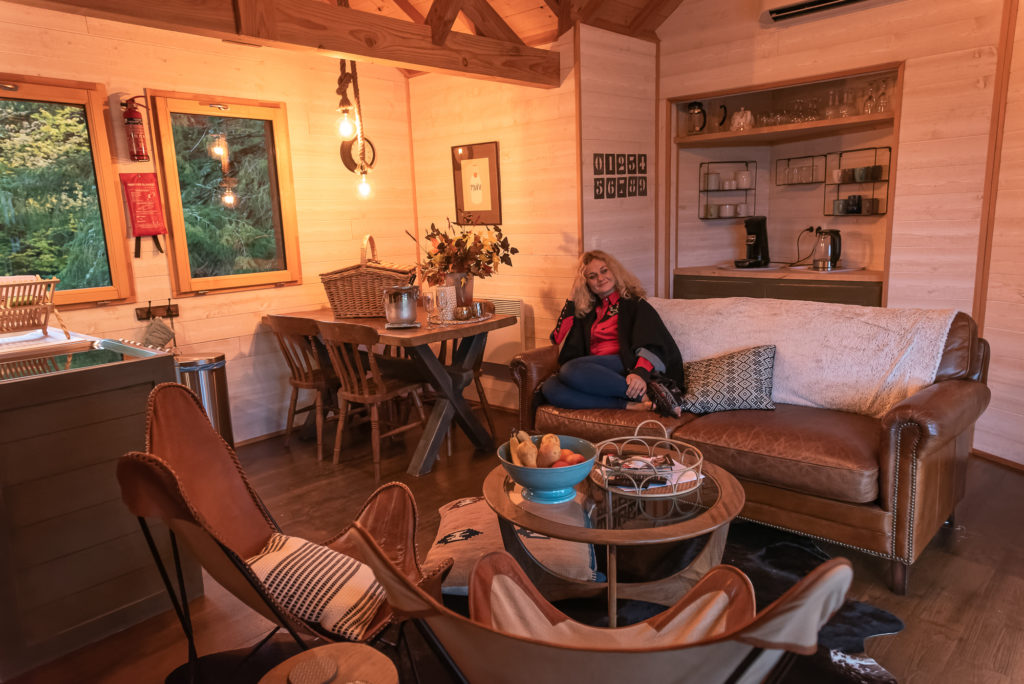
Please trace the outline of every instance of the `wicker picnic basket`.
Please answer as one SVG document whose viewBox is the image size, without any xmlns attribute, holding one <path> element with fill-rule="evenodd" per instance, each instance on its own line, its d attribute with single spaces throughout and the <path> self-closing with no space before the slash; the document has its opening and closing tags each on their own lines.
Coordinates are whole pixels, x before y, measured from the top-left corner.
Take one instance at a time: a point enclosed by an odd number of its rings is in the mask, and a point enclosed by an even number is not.
<svg viewBox="0 0 1024 684">
<path fill-rule="evenodd" d="M 336 319 L 359 317 L 381 317 L 385 316 L 383 301 L 383 287 L 408 284 L 412 275 L 415 271 L 415 266 L 406 266 L 383 263 L 378 260 L 374 240 L 369 234 L 364 237 L 362 246 L 360 263 L 324 274 L 320 274 L 330 305 Z M 367 247 L 371 252 L 368 260 L 367 256 Z"/>
<path fill-rule="evenodd" d="M 39 329 L 46 335 L 50 313 L 54 313 L 66 336 L 70 337 L 53 304 L 53 296 L 58 278 L 43 279 L 38 276 L 2 276 L 0 280 L 0 333 L 11 333 Z"/>
</svg>

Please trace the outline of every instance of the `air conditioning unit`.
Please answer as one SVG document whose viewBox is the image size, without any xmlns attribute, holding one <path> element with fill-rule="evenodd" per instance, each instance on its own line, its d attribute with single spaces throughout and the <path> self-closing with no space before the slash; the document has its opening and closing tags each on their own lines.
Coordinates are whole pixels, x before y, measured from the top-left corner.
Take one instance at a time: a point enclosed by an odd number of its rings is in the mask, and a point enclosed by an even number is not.
<svg viewBox="0 0 1024 684">
<path fill-rule="evenodd" d="M 478 300 L 484 299 L 494 304 L 496 314 L 516 315 L 518 321 L 515 325 L 495 330 L 489 332 L 484 355 L 484 362 L 508 366 L 514 356 L 526 349 L 525 330 L 523 322 L 523 299 L 483 298 L 477 297 Z"/>
<path fill-rule="evenodd" d="M 778 0 L 764 0 L 762 4 L 761 23 L 770 23 L 805 16 L 812 13 L 833 9 L 864 1 L 866 0 L 805 0 L 798 2 L 785 3 Z"/>
</svg>

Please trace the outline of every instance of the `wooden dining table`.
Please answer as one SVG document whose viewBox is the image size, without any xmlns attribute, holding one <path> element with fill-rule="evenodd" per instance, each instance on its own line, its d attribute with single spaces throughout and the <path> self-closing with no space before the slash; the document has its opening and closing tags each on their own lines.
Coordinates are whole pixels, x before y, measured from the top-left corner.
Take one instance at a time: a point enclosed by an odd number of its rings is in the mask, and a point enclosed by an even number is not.
<svg viewBox="0 0 1024 684">
<path fill-rule="evenodd" d="M 515 315 L 493 314 L 482 320 L 442 324 L 428 322 L 424 311 L 419 311 L 420 327 L 390 329 L 384 317 L 349 318 L 337 319 L 329 308 L 316 310 L 282 313 L 278 315 L 328 322 L 335 321 L 370 327 L 379 332 L 381 344 L 404 348 L 417 363 L 425 379 L 436 392 L 437 397 L 423 433 L 416 447 L 407 472 L 417 476 L 429 473 L 438 455 L 443 438 L 451 428 L 453 421 L 460 426 L 477 449 L 487 451 L 496 449 L 494 438 L 472 412 L 463 395 L 463 390 L 473 379 L 474 368 L 482 356 L 486 346 L 488 332 L 513 325 L 518 321 Z M 448 364 L 442 362 L 430 344 L 459 339 Z"/>
</svg>

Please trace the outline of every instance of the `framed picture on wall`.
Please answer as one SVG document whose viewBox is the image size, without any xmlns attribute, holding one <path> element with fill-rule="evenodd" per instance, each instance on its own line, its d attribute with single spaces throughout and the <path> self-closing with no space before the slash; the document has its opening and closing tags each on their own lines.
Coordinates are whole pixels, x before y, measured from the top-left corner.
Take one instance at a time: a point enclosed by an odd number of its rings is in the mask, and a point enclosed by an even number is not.
<svg viewBox="0 0 1024 684">
<path fill-rule="evenodd" d="M 456 213 L 456 224 L 501 224 L 499 157 L 498 142 L 490 142 L 455 146 L 451 148 L 454 182 Z"/>
</svg>

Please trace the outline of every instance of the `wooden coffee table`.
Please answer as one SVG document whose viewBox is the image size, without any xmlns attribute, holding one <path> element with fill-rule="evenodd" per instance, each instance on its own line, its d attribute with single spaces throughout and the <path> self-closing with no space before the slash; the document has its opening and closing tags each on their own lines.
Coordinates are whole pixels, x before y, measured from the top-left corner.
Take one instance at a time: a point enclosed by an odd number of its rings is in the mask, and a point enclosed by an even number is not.
<svg viewBox="0 0 1024 684">
<path fill-rule="evenodd" d="M 721 468 L 706 462 L 703 466 L 704 481 L 695 491 L 676 496 L 640 497 L 605 489 L 589 478 L 578 485 L 575 500 L 559 504 L 544 504 L 527 501 L 522 497 L 522 488 L 509 478 L 500 464 L 486 478 L 483 487 L 484 498 L 498 516 L 505 548 L 517 559 L 536 586 L 550 599 L 596 595 L 607 590 L 610 628 L 617 625 L 617 598 L 637 599 L 667 605 L 674 603 L 713 566 L 720 563 L 730 522 L 742 509 L 745 499 L 742 487 L 734 477 Z M 523 546 L 513 525 L 558 539 L 606 546 L 608 582 L 584 582 L 562 576 L 539 564 Z M 697 538 L 703 535 L 710 535 L 703 547 L 688 565 L 664 577 L 655 577 L 639 582 L 619 582 L 617 550 L 619 546 L 650 547 Z M 571 507 L 577 514 L 581 508 L 586 515 L 566 515 Z"/>
</svg>

